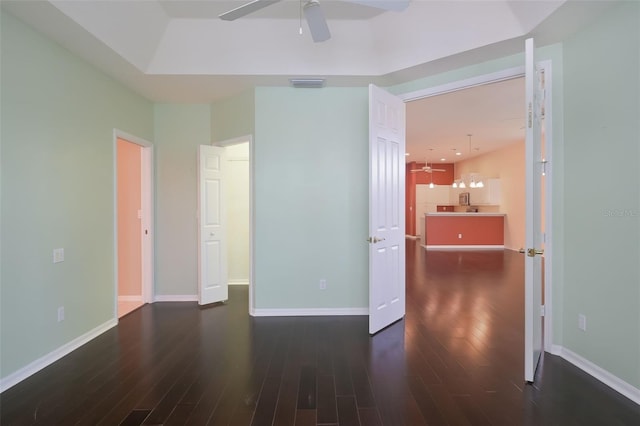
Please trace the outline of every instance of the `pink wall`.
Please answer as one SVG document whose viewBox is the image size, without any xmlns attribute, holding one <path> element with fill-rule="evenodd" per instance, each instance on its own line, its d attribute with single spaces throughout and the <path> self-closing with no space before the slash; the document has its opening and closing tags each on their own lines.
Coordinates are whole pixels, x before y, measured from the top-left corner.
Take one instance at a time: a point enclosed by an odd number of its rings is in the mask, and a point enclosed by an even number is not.
<svg viewBox="0 0 640 426">
<path fill-rule="evenodd" d="M 494 151 L 456 164 L 455 175 L 458 179 L 462 174 L 475 173 L 480 173 L 483 178 L 499 178 L 501 182 L 501 203 L 499 208 L 491 207 L 480 207 L 478 211 L 506 213 L 504 228 L 504 248 L 517 249 L 524 247 L 525 241 L 525 150 L 524 140 L 510 145 L 500 150 Z M 471 195 L 473 201 L 473 189 L 469 189 Z"/>
<path fill-rule="evenodd" d="M 141 221 L 138 217 L 138 213 L 141 208 L 141 147 L 121 139 L 117 139 L 117 193 L 118 215 L 118 296 L 142 295 L 142 288 Z"/>
</svg>

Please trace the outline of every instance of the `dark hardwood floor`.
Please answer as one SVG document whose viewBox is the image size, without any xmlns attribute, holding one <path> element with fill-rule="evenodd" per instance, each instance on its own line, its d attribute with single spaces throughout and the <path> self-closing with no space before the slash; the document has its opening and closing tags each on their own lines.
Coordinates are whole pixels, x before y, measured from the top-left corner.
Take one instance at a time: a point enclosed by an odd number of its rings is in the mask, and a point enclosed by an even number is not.
<svg viewBox="0 0 640 426">
<path fill-rule="evenodd" d="M 367 332 L 367 317 L 319 317 L 251 318 L 247 313 L 247 288 L 231 286 L 228 304 L 201 309 L 194 303 L 158 303 L 146 306 L 122 318 L 118 326 L 0 395 L 1 425 L 301 425 L 580 425 L 640 425 L 640 407 L 556 356 L 545 355 L 534 385 L 523 384 L 523 257 L 512 251 L 460 252 L 425 252 L 414 240 L 407 242 L 407 317 L 371 338 Z"/>
</svg>

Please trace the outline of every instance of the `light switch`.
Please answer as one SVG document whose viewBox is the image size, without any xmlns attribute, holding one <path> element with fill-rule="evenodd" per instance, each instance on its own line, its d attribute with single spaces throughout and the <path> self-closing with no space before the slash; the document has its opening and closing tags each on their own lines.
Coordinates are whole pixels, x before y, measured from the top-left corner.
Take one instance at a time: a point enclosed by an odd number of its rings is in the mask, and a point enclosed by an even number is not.
<svg viewBox="0 0 640 426">
<path fill-rule="evenodd" d="M 64 261 L 64 248 L 57 248 L 53 250 L 53 263 L 58 263 Z"/>
</svg>

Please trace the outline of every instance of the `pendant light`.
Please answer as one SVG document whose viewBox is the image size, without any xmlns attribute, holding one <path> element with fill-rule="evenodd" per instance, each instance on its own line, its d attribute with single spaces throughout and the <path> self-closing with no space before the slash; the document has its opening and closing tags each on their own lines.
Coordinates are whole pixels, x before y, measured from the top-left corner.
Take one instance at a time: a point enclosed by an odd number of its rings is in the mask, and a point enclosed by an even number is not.
<svg viewBox="0 0 640 426">
<path fill-rule="evenodd" d="M 431 167 L 430 177 L 430 181 L 429 188 L 432 189 L 434 188 L 433 177 L 433 170 Z M 428 168 L 429 167 L 429 163 L 427 163 Z"/>
</svg>

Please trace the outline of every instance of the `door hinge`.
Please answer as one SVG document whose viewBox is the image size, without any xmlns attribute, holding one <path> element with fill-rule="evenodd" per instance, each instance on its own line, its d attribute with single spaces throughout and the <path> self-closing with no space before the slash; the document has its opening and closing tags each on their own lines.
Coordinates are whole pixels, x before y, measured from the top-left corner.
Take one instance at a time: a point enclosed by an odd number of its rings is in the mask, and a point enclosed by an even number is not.
<svg viewBox="0 0 640 426">
<path fill-rule="evenodd" d="M 540 316 L 543 317 L 545 316 L 545 305 L 541 305 L 540 308 Z"/>
</svg>

